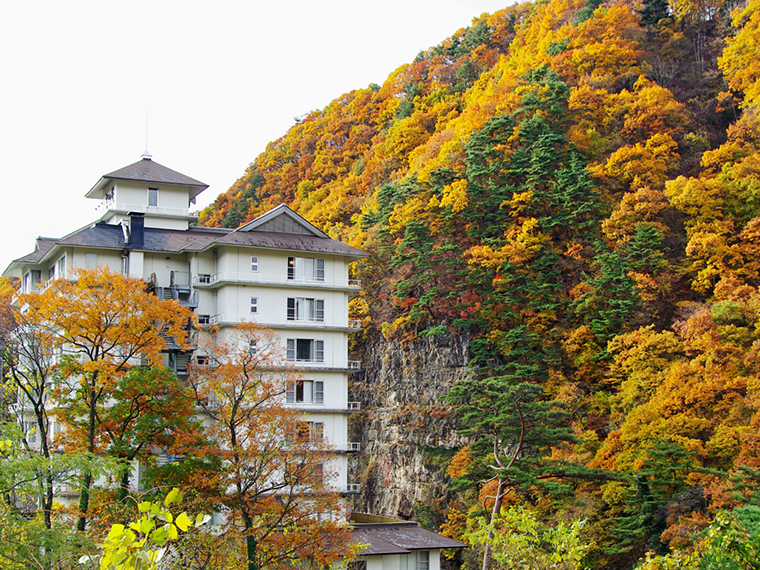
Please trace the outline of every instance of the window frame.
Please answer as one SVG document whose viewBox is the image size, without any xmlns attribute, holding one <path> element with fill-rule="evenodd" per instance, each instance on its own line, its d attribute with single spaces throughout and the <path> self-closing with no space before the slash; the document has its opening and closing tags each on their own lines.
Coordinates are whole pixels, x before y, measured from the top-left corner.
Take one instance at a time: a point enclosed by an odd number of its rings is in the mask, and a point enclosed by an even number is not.
<svg viewBox="0 0 760 570">
<path fill-rule="evenodd" d="M 324 258 L 299 257 L 295 256 L 288 256 L 287 261 L 287 280 L 293 281 L 325 282 L 325 270 L 326 264 Z"/>
<path fill-rule="evenodd" d="M 288 362 L 303 362 L 324 363 L 324 340 L 315 339 L 293 338 L 288 338 L 286 341 L 286 358 Z M 305 342 L 311 343 L 308 345 L 309 358 L 298 358 L 299 353 L 303 353 L 305 347 L 300 343 Z"/>
<path fill-rule="evenodd" d="M 292 404 L 324 405 L 324 381 L 310 380 L 296 380 L 288 383 L 286 389 L 286 404 Z M 306 400 L 306 384 L 310 385 L 310 399 Z M 300 400 L 299 397 L 299 387 L 301 388 L 300 393 Z"/>
<path fill-rule="evenodd" d="M 325 300 L 321 299 L 300 297 L 287 297 L 286 316 L 286 320 L 292 321 L 318 322 L 323 323 L 325 320 Z"/>
<path fill-rule="evenodd" d="M 148 192 L 147 199 L 147 206 L 152 207 L 158 207 L 159 199 L 159 188 L 153 188 L 149 187 L 147 191 Z"/>
</svg>

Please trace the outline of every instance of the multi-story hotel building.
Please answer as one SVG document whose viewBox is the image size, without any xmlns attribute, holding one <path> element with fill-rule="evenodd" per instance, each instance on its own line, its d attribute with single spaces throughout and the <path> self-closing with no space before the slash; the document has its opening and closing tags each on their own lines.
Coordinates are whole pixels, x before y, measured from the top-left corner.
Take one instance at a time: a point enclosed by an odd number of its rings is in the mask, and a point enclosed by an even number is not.
<svg viewBox="0 0 760 570">
<path fill-rule="evenodd" d="M 360 283 L 349 278 L 349 264 L 366 256 L 363 252 L 332 239 L 283 204 L 235 230 L 192 226 L 191 206 L 207 185 L 160 165 L 145 154 L 140 161 L 103 176 L 85 195 L 101 202 L 99 220 L 62 238 L 38 238 L 34 252 L 13 261 L 3 275 L 21 278 L 21 292 L 39 291 L 50 280 L 70 276 L 73 270 L 101 265 L 146 281 L 160 298 L 172 298 L 195 311 L 200 325 L 217 325 L 222 331 L 243 321 L 254 321 L 273 330 L 280 342 L 288 364 L 301 371 L 302 380 L 291 385 L 286 394 L 287 404 L 302 410 L 315 433 L 327 439 L 336 450 L 334 487 L 345 493 L 358 492 L 358 485 L 347 480 L 347 455 L 360 449 L 358 443 L 347 441 L 348 414 L 359 409 L 359 403 L 348 401 L 348 375 L 361 366 L 348 358 L 348 335 L 359 329 L 359 322 L 349 319 L 349 299 L 360 289 Z M 182 378 L 194 354 L 169 348 L 165 362 Z"/>
</svg>

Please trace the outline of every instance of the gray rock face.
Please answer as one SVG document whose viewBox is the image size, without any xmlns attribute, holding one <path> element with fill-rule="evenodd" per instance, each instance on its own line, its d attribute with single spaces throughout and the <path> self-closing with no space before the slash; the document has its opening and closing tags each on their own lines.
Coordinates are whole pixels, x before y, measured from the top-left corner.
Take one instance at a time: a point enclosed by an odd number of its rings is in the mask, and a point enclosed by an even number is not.
<svg viewBox="0 0 760 570">
<path fill-rule="evenodd" d="M 467 337 L 432 336 L 409 342 L 389 341 L 379 335 L 367 342 L 363 370 L 352 378 L 349 392 L 351 400 L 361 402 L 362 412 L 351 417 L 352 440 L 361 439 L 362 451 L 352 462 L 350 480 L 361 482 L 362 493 L 355 501 L 354 510 L 392 517 L 418 520 L 427 526 L 437 526 L 447 499 L 447 477 L 445 470 L 451 457 L 465 442 L 457 432 L 457 425 L 450 407 L 441 400 L 455 382 L 465 377 L 468 371 Z"/>
</svg>

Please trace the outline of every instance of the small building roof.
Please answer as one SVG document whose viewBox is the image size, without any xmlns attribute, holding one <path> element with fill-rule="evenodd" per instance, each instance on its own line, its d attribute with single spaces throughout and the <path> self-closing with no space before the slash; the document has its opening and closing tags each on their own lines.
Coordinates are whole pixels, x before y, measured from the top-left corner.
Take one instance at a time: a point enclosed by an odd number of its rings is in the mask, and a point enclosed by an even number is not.
<svg viewBox="0 0 760 570">
<path fill-rule="evenodd" d="M 464 548 L 465 544 L 422 528 L 415 522 L 395 522 L 391 523 L 356 524 L 351 531 L 353 542 L 367 545 L 363 555 L 402 554 L 417 550 L 426 550 L 448 548 Z"/>
<path fill-rule="evenodd" d="M 105 175 L 87 192 L 86 197 L 91 198 L 103 198 L 109 180 L 126 180 L 168 185 L 176 185 L 190 187 L 190 199 L 194 198 L 209 186 L 208 185 L 164 166 L 144 156 L 141 160 Z"/>
</svg>

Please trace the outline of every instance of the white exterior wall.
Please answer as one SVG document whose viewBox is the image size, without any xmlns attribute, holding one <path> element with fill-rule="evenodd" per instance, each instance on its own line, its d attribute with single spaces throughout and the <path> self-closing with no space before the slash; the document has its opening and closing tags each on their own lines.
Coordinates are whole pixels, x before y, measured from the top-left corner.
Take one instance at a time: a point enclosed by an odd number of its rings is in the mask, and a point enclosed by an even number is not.
<svg viewBox="0 0 760 570">
<path fill-rule="evenodd" d="M 189 268 L 194 279 L 204 274 L 196 314 L 208 316 L 223 327 L 223 331 L 241 321 L 253 321 L 272 330 L 277 335 L 284 358 L 287 351 L 287 339 L 320 340 L 324 342 L 324 362 L 289 362 L 300 372 L 301 380 L 323 381 L 323 404 L 309 402 L 288 404 L 304 413 L 306 421 L 323 423 L 324 437 L 338 452 L 325 468 L 337 472 L 332 484 L 338 489 L 345 489 L 348 483 L 348 398 L 348 291 L 333 288 L 348 286 L 348 262 L 337 256 L 231 246 L 188 255 Z M 309 257 L 325 259 L 325 281 L 288 281 L 288 257 Z M 324 321 L 289 321 L 287 317 L 288 297 L 324 300 Z M 173 267 L 180 270 L 175 260 L 159 259 L 157 255 L 151 266 L 163 286 L 165 274 Z M 257 298 L 257 312 L 251 313 L 251 298 Z M 256 271 L 252 270 L 251 256 L 257 259 Z M 151 272 L 146 261 L 146 275 Z"/>
<path fill-rule="evenodd" d="M 183 186 L 169 185 L 131 181 L 118 181 L 112 185 L 113 189 L 113 199 L 104 202 L 107 209 L 103 219 L 110 224 L 119 224 L 121 220 L 128 220 L 128 212 L 140 212 L 145 214 L 145 227 L 184 230 L 188 229 L 189 201 L 189 189 Z M 158 188 L 158 195 L 157 206 L 148 206 L 148 188 Z"/>
<path fill-rule="evenodd" d="M 273 330 L 278 338 L 285 359 L 288 339 L 305 339 L 324 342 L 324 358 L 322 362 L 294 362 L 304 380 L 323 381 L 323 404 L 311 402 L 288 404 L 304 412 L 307 421 L 324 423 L 324 436 L 337 451 L 328 468 L 339 472 L 333 484 L 339 489 L 346 489 L 348 468 L 348 370 L 348 303 L 350 296 L 348 289 L 349 264 L 345 257 L 318 253 L 230 246 L 217 246 L 209 251 L 177 253 L 128 250 L 129 276 L 148 281 L 155 274 L 157 287 L 170 287 L 172 271 L 182 273 L 183 280 L 196 278 L 200 275 L 219 276 L 212 287 L 210 280 L 194 283 L 198 296 L 196 315 L 223 316 L 222 326 L 229 326 L 242 321 L 254 321 Z M 167 229 L 187 229 L 188 187 L 165 186 L 134 182 L 116 181 L 113 200 L 107 203 L 112 215 L 103 217 L 113 224 L 127 218 L 126 211 L 144 212 L 145 227 L 157 227 Z M 86 267 L 97 253 L 97 265 L 105 265 L 117 273 L 123 270 L 122 250 L 66 248 L 66 271 Z M 324 281 L 288 280 L 288 257 L 324 259 Z M 288 320 L 288 298 L 304 298 L 324 301 L 324 321 Z M 158 206 L 154 208 L 148 205 L 148 186 L 159 188 Z M 40 282 L 47 281 L 49 267 L 55 267 L 59 254 L 41 269 Z M 251 298 L 257 298 L 257 313 L 251 313 Z M 251 256 L 257 257 L 256 271 L 251 268 Z"/>
<path fill-rule="evenodd" d="M 363 556 L 359 558 L 367 561 L 367 570 L 418 570 L 417 558 L 418 552 L 414 551 L 408 554 L 391 554 Z M 429 570 L 440 570 L 440 549 L 427 550 L 429 554 Z"/>
<path fill-rule="evenodd" d="M 87 264 L 88 254 L 94 254 L 97 256 L 96 261 L 96 266 L 106 266 L 114 272 L 121 273 L 122 261 L 121 253 L 117 251 L 111 250 L 83 249 L 78 248 L 72 250 L 70 257 L 71 261 L 69 266 L 71 269 L 90 268 Z"/>
<path fill-rule="evenodd" d="M 170 283 L 172 271 L 179 272 L 185 274 L 189 271 L 189 267 L 187 259 L 187 255 L 183 254 L 178 255 L 174 254 L 160 253 L 161 254 L 145 253 L 144 264 L 141 278 L 148 280 L 152 274 L 156 274 L 156 284 L 161 287 L 168 287 Z M 133 274 L 132 268 L 130 266 L 130 274 Z"/>
<path fill-rule="evenodd" d="M 152 206 L 148 206 L 148 188 L 158 188 L 158 205 L 154 208 L 166 208 L 174 210 L 184 210 L 186 216 L 189 207 L 188 190 L 186 187 L 171 185 L 164 185 L 141 182 L 137 182 L 119 181 L 115 186 L 113 203 L 118 204 L 122 204 L 139 205 L 147 207 L 149 212 L 153 211 L 158 212 L 158 209 L 154 210 Z"/>
</svg>

